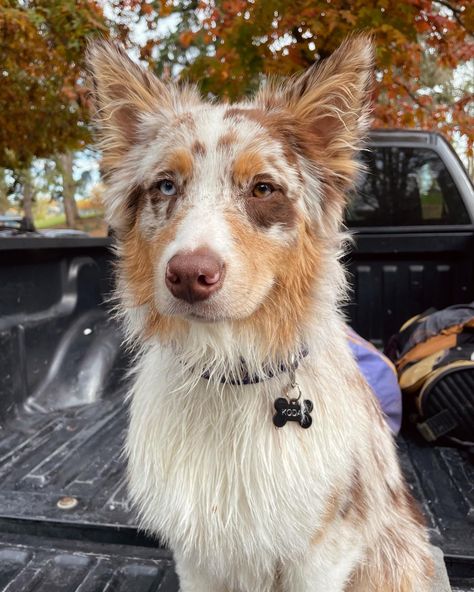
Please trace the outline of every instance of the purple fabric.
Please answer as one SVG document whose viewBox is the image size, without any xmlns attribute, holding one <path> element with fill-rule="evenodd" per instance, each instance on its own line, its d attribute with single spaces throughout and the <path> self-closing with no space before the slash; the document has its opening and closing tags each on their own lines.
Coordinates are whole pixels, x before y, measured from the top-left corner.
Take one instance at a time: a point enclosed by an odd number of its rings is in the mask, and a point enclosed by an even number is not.
<svg viewBox="0 0 474 592">
<path fill-rule="evenodd" d="M 351 329 L 348 330 L 348 341 L 354 356 L 362 373 L 378 399 L 391 431 L 396 435 L 400 430 L 402 414 L 402 402 L 401 393 L 395 369 L 390 361 L 371 344 L 366 341 Z"/>
</svg>

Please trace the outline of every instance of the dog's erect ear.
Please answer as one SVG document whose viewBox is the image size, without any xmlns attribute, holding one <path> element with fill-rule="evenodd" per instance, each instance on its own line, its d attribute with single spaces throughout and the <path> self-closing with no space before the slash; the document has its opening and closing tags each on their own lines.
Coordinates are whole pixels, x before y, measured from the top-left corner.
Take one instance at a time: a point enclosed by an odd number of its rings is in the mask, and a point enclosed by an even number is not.
<svg viewBox="0 0 474 592">
<path fill-rule="evenodd" d="M 327 164 L 334 176 L 342 181 L 350 182 L 357 169 L 351 158 L 359 147 L 360 140 L 366 133 L 370 123 L 370 107 L 373 60 L 373 50 L 370 35 L 358 35 L 347 39 L 330 57 L 314 65 L 302 74 L 291 79 L 278 88 L 272 82 L 257 95 L 256 102 L 268 111 L 283 110 L 286 114 L 284 128 L 286 133 L 293 136 L 293 142 L 304 157 Z"/>
<path fill-rule="evenodd" d="M 134 63 L 120 47 L 104 40 L 92 42 L 88 49 L 87 61 L 91 72 L 93 105 L 101 139 L 100 143 L 103 153 L 103 165 L 106 170 L 115 167 L 133 143 L 145 140 L 143 125 L 147 115 L 172 109 L 172 99 L 170 91 L 157 77 Z"/>
</svg>

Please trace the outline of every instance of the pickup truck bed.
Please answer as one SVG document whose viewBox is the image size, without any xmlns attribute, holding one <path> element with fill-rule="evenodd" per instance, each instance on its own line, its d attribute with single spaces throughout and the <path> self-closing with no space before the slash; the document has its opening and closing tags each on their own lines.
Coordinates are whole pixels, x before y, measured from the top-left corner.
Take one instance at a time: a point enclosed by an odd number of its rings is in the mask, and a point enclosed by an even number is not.
<svg viewBox="0 0 474 592">
<path fill-rule="evenodd" d="M 69 238 L 0 238 L 0 592 L 178 592 L 178 584 L 169 551 L 140 531 L 127 501 L 121 448 L 126 427 L 125 384 L 123 378 L 127 360 L 116 327 L 106 319 L 113 265 L 109 239 Z M 374 133 L 375 158 L 382 168 L 368 180 L 368 190 L 353 212 L 353 224 L 358 228 L 354 247 L 346 259 L 355 291 L 347 312 L 355 329 L 381 346 L 404 320 L 428 308 L 471 301 L 474 293 L 474 202 L 471 184 L 451 149 L 436 135 L 421 132 L 385 132 Z M 474 592 L 474 469 L 469 453 L 452 448 L 426 446 L 406 425 L 398 447 L 407 479 L 420 503 L 431 531 L 432 541 L 443 549 L 454 592 Z M 420 180 L 418 194 L 412 193 L 403 219 L 385 220 L 386 213 L 400 214 L 398 181 Z M 387 162 L 411 167 L 411 176 L 384 168 Z M 453 199 L 457 187 L 459 205 L 466 209 L 457 219 Z M 425 180 L 431 175 L 436 192 L 426 193 Z M 369 191 L 370 179 L 383 181 L 379 190 Z M 446 203 L 439 202 L 440 188 L 446 191 Z M 447 168 L 442 175 L 438 166 L 444 162 Z M 414 211 L 419 218 L 410 225 Z"/>
</svg>

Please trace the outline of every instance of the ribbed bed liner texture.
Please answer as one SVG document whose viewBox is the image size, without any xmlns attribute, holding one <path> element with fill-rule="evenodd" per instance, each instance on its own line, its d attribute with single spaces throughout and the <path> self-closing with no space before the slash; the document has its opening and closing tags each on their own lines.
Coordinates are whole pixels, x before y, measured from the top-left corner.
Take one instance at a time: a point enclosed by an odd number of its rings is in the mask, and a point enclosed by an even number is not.
<svg viewBox="0 0 474 592">
<path fill-rule="evenodd" d="M 0 590 L 77 590 L 81 592 L 96 590 L 160 590 L 160 564 L 155 568 L 149 553 L 166 553 L 157 542 L 136 531 L 136 521 L 127 499 L 122 451 L 127 421 L 127 410 L 121 394 L 113 399 L 50 413 L 20 414 L 0 430 L 0 544 L 0 583 L 18 577 L 17 570 L 57 573 L 58 587 L 62 571 L 78 574 L 78 587 L 61 588 L 43 584 L 31 584 L 31 588 L 5 587 Z M 399 449 L 402 465 L 410 486 L 419 501 L 430 528 L 432 543 L 443 548 L 455 590 L 467 591 L 474 588 L 472 561 L 474 554 L 474 468 L 462 451 L 452 448 L 433 448 L 411 440 L 399 439 Z M 12 538 L 29 536 L 51 539 L 66 546 L 65 554 L 52 549 L 37 550 L 31 545 L 18 555 L 11 545 Z M 138 564 L 128 560 L 114 564 L 114 549 L 125 544 L 139 556 Z M 101 558 L 83 555 L 89 547 L 99 543 L 106 546 Z M 104 587 L 87 588 L 86 583 L 94 579 L 111 582 Z M 128 582 L 130 577 L 144 583 L 134 587 L 116 582 Z M 78 540 L 87 546 L 78 554 L 72 549 Z"/>
</svg>

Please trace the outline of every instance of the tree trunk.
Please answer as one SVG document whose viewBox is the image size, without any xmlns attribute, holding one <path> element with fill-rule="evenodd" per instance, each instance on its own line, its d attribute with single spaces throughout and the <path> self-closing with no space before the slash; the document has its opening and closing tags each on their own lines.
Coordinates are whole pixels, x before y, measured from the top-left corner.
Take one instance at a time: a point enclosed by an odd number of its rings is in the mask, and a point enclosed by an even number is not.
<svg viewBox="0 0 474 592">
<path fill-rule="evenodd" d="M 5 215 L 9 207 L 8 192 L 8 185 L 5 176 L 5 170 L 0 168 L 0 215 Z"/>
<path fill-rule="evenodd" d="M 31 180 L 30 171 L 26 170 L 22 172 L 22 183 L 23 189 L 22 204 L 24 213 L 24 217 L 28 220 L 29 225 L 34 226 L 33 208 L 33 204 L 34 190 Z"/>
<path fill-rule="evenodd" d="M 73 156 L 72 152 L 67 152 L 58 157 L 63 183 L 63 194 L 64 208 L 67 226 L 71 228 L 75 228 L 78 221 L 80 219 L 75 198 L 76 183 L 73 178 Z"/>
</svg>

